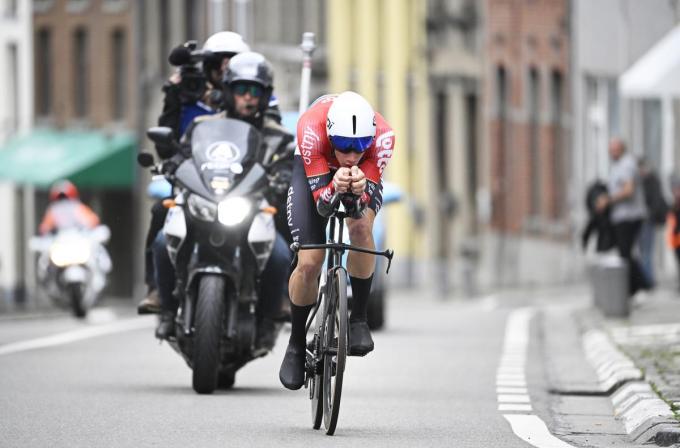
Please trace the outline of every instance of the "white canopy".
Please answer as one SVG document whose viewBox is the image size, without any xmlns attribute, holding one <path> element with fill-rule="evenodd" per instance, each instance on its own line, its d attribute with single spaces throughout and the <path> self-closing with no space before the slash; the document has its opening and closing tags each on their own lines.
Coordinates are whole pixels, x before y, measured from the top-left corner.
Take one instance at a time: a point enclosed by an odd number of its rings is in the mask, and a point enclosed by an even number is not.
<svg viewBox="0 0 680 448">
<path fill-rule="evenodd" d="M 647 98 L 668 97 L 680 97 L 680 25 L 678 25 L 659 41 L 619 77 L 619 89 L 622 96 L 627 97 Z"/>
</svg>

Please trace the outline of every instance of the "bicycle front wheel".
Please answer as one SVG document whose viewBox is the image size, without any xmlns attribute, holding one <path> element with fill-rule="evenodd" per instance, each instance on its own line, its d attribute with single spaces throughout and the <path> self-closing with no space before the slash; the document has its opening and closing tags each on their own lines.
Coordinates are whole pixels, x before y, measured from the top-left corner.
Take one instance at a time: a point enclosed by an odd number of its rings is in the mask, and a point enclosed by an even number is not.
<svg viewBox="0 0 680 448">
<path fill-rule="evenodd" d="M 323 359 L 324 321 L 326 314 L 325 308 L 327 303 L 323 293 L 320 293 L 319 298 L 320 304 L 315 317 L 313 344 L 311 350 L 307 349 L 307 371 L 311 372 L 308 385 L 310 394 L 312 422 L 314 429 L 319 429 L 321 425 L 323 416 L 323 401 L 322 396 L 323 378 L 322 371 Z"/>
<path fill-rule="evenodd" d="M 322 398 L 324 402 L 324 424 L 327 435 L 333 435 L 335 431 L 339 414 L 344 371 L 347 353 L 348 337 L 347 279 L 344 269 L 337 269 L 329 280 L 330 284 L 328 300 L 324 325 L 324 344 L 325 348 L 324 357 Z"/>
</svg>

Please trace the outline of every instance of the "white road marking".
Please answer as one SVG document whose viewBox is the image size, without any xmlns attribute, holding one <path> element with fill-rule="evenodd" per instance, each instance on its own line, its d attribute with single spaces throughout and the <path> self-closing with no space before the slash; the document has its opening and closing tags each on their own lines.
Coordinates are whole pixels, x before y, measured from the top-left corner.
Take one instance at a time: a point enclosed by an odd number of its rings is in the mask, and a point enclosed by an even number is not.
<svg viewBox="0 0 680 448">
<path fill-rule="evenodd" d="M 497 380 L 497 386 L 521 387 L 525 387 L 526 385 L 526 381 L 512 380 Z"/>
<path fill-rule="evenodd" d="M 530 397 L 526 388 L 525 369 L 529 344 L 530 326 L 534 311 L 530 307 L 513 311 L 508 318 L 505 334 L 504 347 L 497 373 L 496 381 L 498 408 L 510 424 L 513 431 L 518 437 L 535 447 L 542 448 L 574 448 L 573 446 L 557 438 L 550 433 L 546 425 L 538 416 L 531 414 L 533 410 Z M 514 415 L 508 412 L 517 412 Z"/>
<path fill-rule="evenodd" d="M 497 390 L 497 394 L 528 394 L 527 389 L 528 388 L 522 387 L 497 387 L 496 392 Z"/>
<path fill-rule="evenodd" d="M 498 406 L 498 410 L 507 412 L 510 411 L 524 412 L 528 412 L 532 411 L 532 406 L 529 404 L 499 404 Z"/>
<path fill-rule="evenodd" d="M 527 395 L 502 394 L 501 394 L 498 394 L 498 403 L 530 403 L 530 397 Z"/>
<path fill-rule="evenodd" d="M 152 328 L 155 324 L 155 319 L 152 315 L 147 317 L 139 317 L 91 327 L 61 333 L 46 337 L 0 345 L 0 356 L 31 350 L 57 346 L 92 338 L 102 336 L 129 331 L 147 328 Z"/>
<path fill-rule="evenodd" d="M 543 448 L 574 448 L 573 446 L 557 438 L 551 434 L 543 421 L 538 417 L 534 415 L 519 415 L 505 414 L 504 416 L 511 426 L 516 435 L 533 446 Z"/>
</svg>

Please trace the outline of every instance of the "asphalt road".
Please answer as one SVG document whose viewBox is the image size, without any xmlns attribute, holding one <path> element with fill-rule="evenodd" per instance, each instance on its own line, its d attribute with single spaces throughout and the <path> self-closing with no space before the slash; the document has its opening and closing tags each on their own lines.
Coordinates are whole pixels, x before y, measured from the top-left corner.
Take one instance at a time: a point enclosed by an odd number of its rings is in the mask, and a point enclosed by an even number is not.
<svg viewBox="0 0 680 448">
<path fill-rule="evenodd" d="M 487 300 L 444 302 L 418 292 L 393 294 L 388 313 L 388 328 L 374 334 L 376 350 L 365 358 L 349 358 L 344 382 L 341 413 L 335 437 L 311 429 L 310 406 L 305 391 L 287 391 L 278 382 L 278 370 L 289 334 L 283 331 L 273 353 L 239 370 L 234 389 L 200 397 L 191 389 L 191 371 L 166 343 L 161 345 L 152 337 L 154 317 L 135 318 L 131 309 L 100 310 L 90 322 L 79 322 L 64 314 L 20 319 L 0 318 L 0 447 L 63 446 L 160 446 L 164 447 L 285 446 L 383 446 L 530 447 L 516 436 L 498 408 L 496 377 L 503 348 L 506 322 L 511 307 L 497 308 Z M 530 352 L 527 362 L 528 389 L 534 403 L 542 400 L 540 361 Z M 20 342 L 66 333 L 83 338 L 40 348 L 16 345 Z M 130 319 L 135 329 L 109 334 L 87 335 L 92 328 L 102 329 Z M 3 348 L 16 347 L 17 351 L 3 353 Z"/>
</svg>

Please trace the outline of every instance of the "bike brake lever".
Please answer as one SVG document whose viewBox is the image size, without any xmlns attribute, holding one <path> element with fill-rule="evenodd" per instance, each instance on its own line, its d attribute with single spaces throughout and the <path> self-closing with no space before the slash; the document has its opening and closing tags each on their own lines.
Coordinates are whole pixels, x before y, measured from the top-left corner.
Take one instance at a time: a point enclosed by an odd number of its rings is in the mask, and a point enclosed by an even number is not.
<svg viewBox="0 0 680 448">
<path fill-rule="evenodd" d="M 390 273 L 389 272 L 391 265 L 392 260 L 394 253 L 394 251 L 392 250 L 387 250 L 382 254 L 388 259 L 388 263 L 386 269 L 386 275 Z"/>
</svg>

